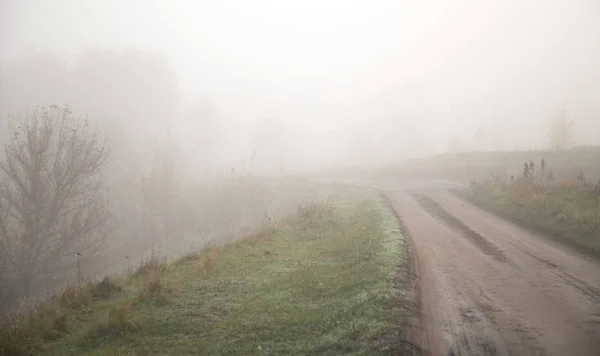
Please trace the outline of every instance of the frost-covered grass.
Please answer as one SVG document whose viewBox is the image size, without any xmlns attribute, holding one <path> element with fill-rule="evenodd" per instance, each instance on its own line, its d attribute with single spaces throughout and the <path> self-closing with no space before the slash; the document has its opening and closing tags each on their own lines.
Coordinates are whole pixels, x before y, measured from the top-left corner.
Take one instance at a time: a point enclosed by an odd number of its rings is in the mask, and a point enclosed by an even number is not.
<svg viewBox="0 0 600 356">
<path fill-rule="evenodd" d="M 18 326 L 12 329 L 2 328 L 0 347 L 8 349 L 9 341 L 25 344 L 36 354 L 61 355 L 209 355 L 365 355 L 394 354 L 400 348 L 406 299 L 403 290 L 407 277 L 404 241 L 393 213 L 377 193 L 354 189 L 338 190 L 335 194 L 299 205 L 296 214 L 270 223 L 242 238 L 222 246 L 211 246 L 198 253 L 193 253 L 172 264 L 166 265 L 157 260 L 147 261 L 146 266 L 130 276 L 103 286 L 104 293 L 91 293 L 93 286 L 86 287 L 84 299 L 72 305 L 55 306 L 33 317 L 20 319 Z"/>
</svg>

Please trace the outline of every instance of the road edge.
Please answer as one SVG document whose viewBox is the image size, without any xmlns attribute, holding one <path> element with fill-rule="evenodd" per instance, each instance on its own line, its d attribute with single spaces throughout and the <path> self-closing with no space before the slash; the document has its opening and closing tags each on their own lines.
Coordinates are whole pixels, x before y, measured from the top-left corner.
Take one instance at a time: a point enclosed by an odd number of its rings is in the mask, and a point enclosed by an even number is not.
<svg viewBox="0 0 600 356">
<path fill-rule="evenodd" d="M 406 306 L 407 316 L 403 322 L 402 335 L 405 345 L 402 355 L 413 356 L 432 356 L 428 349 L 427 341 L 423 339 L 421 331 L 423 330 L 422 309 L 420 281 L 421 274 L 420 261 L 413 242 L 412 236 L 405 226 L 401 217 L 394 207 L 388 191 L 377 189 L 386 207 L 388 208 L 395 218 L 400 233 L 403 237 L 407 259 L 404 264 L 406 269 L 408 280 L 404 282 L 406 287 L 407 299 L 411 302 Z"/>
</svg>

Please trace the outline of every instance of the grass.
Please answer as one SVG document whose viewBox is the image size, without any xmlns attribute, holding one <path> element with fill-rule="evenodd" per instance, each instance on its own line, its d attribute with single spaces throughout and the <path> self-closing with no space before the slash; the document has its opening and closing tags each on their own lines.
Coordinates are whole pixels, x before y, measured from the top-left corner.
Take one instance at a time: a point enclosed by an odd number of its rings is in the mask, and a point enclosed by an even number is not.
<svg viewBox="0 0 600 356">
<path fill-rule="evenodd" d="M 337 194 L 328 201 L 299 205 L 297 214 L 271 224 L 244 238 L 224 246 L 210 246 L 168 265 L 151 258 L 129 277 L 115 281 L 109 279 L 74 292 L 75 298 L 81 298 L 80 303 L 44 304 L 48 311 L 39 310 L 6 321 L 0 332 L 0 355 L 34 354 L 47 355 L 348 355 L 375 355 L 400 354 L 403 343 L 404 322 L 409 312 L 406 290 L 408 281 L 406 251 L 396 218 L 383 199 L 375 193 L 361 190 Z"/>
<path fill-rule="evenodd" d="M 504 217 L 526 226 L 545 233 L 588 254 L 600 257 L 600 210 L 596 205 L 596 199 L 590 186 L 579 181 L 569 180 L 550 181 L 520 177 L 511 182 L 486 182 L 473 184 L 469 190 L 460 192 L 461 195 L 478 205 Z"/>
<path fill-rule="evenodd" d="M 587 147 L 580 147 L 562 151 L 540 150 L 503 151 L 448 153 L 370 166 L 360 169 L 356 167 L 349 167 L 328 173 L 344 177 L 351 176 L 357 178 L 378 180 L 385 179 L 404 180 L 441 179 L 468 182 L 472 179 L 486 179 L 491 172 L 512 175 L 518 175 L 524 162 L 533 161 L 537 163 L 544 159 L 552 169 L 554 175 L 562 179 L 574 179 L 581 173 L 594 180 L 600 178 L 600 146 L 591 146 Z"/>
</svg>

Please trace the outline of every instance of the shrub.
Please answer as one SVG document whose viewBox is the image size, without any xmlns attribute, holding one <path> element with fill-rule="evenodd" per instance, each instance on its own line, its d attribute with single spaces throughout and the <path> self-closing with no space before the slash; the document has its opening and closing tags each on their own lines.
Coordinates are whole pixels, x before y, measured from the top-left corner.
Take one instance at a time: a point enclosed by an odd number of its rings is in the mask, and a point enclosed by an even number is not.
<svg viewBox="0 0 600 356">
<path fill-rule="evenodd" d="M 103 280 L 95 285 L 92 290 L 92 295 L 97 298 L 102 298 L 106 299 L 115 294 L 122 291 L 122 287 L 114 282 L 107 276 Z"/>
<path fill-rule="evenodd" d="M 89 289 L 76 286 L 72 285 L 67 285 L 63 287 L 63 288 L 58 297 L 58 307 L 62 308 L 77 309 L 89 305 L 91 301 L 91 295 Z"/>
</svg>

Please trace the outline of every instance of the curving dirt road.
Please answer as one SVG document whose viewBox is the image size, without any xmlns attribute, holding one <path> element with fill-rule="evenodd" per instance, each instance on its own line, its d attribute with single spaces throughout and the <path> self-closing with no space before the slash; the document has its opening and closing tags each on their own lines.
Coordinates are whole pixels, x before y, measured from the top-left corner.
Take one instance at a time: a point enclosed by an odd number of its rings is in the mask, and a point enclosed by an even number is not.
<svg viewBox="0 0 600 356">
<path fill-rule="evenodd" d="M 418 275 L 421 312 L 418 342 L 430 355 L 560 355 L 600 356 L 600 262 L 579 254 L 566 247 L 481 210 L 444 190 L 427 190 L 414 195 L 406 191 L 387 191 L 387 195 L 410 235 L 414 264 Z"/>
</svg>

